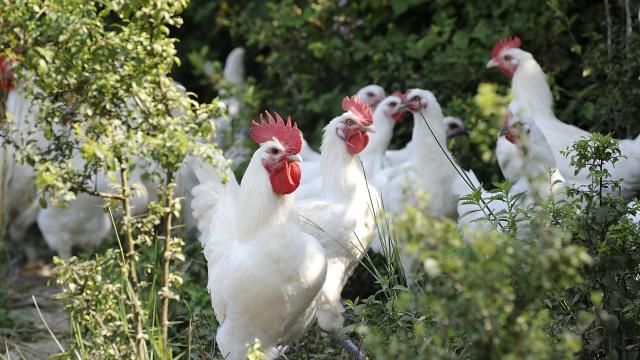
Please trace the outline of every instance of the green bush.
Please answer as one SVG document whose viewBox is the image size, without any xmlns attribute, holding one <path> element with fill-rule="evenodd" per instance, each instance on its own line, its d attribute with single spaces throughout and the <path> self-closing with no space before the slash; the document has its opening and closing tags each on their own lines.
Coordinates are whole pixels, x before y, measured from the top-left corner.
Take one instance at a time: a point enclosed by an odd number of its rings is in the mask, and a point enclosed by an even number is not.
<svg viewBox="0 0 640 360">
<path fill-rule="evenodd" d="M 636 213 L 638 207 L 629 207 L 626 200 L 618 196 L 620 182 L 612 180 L 604 165 L 608 163 L 615 164 L 621 155 L 618 142 L 610 136 L 594 133 L 591 137 L 579 140 L 568 149 L 566 153 L 575 169 L 587 169 L 591 177 L 589 183 L 569 191 L 575 200 L 551 205 L 549 222 L 558 225 L 562 232 L 570 235 L 573 243 L 585 248 L 594 260 L 593 266 L 583 270 L 581 274 L 585 280 L 583 284 L 571 288 L 555 302 L 554 313 L 563 326 L 576 326 L 583 337 L 584 348 L 580 355 L 584 358 L 635 359 L 640 353 L 640 232 L 637 224 L 632 222 L 627 215 Z"/>
<path fill-rule="evenodd" d="M 413 275 L 414 285 L 407 288 L 399 280 L 392 284 L 389 280 L 403 275 L 378 272 L 378 281 L 382 286 L 376 295 L 363 300 L 348 303 L 360 318 L 350 329 L 364 336 L 365 349 L 378 358 L 412 359 L 418 356 L 441 359 L 528 358 L 635 359 L 639 356 L 640 322 L 640 287 L 639 226 L 628 217 L 638 212 L 638 205 L 629 206 L 618 194 L 620 182 L 611 180 L 605 164 L 615 164 L 620 157 L 619 143 L 610 136 L 595 133 L 590 137 L 579 140 L 565 152 L 577 170 L 585 169 L 590 176 L 587 184 L 566 189 L 569 197 L 552 198 L 538 205 L 499 214 L 502 231 L 461 236 L 452 221 L 438 221 L 425 217 L 422 200 L 396 220 L 396 241 L 422 263 L 419 271 Z M 509 184 L 499 183 L 495 197 L 512 198 Z M 518 223 L 527 217 L 531 222 L 524 233 Z M 469 195 L 467 201 L 479 203 L 479 198 Z M 486 219 L 494 219 L 494 215 L 487 214 Z"/>
<path fill-rule="evenodd" d="M 187 1 L 144 1 L 128 2 L 69 0 L 16 0 L 3 6 L 0 33 L 0 48 L 15 65 L 15 74 L 22 88 L 39 107 L 33 124 L 45 140 L 37 141 L 35 135 L 23 144 L 12 143 L 36 172 L 36 184 L 42 191 L 41 206 L 63 205 L 83 192 L 105 199 L 105 210 L 117 217 L 113 221 L 117 247 L 90 258 L 57 260 L 58 284 L 63 288 L 59 298 L 69 314 L 72 338 L 65 356 L 76 358 L 171 358 L 173 353 L 186 352 L 182 346 L 172 346 L 172 336 L 182 336 L 181 343 L 192 334 L 173 332 L 170 327 L 182 294 L 186 293 L 180 265 L 185 262 L 183 239 L 178 236 L 175 226 L 181 205 L 174 192 L 177 172 L 190 154 L 211 162 L 217 151 L 215 145 L 200 142 L 216 131 L 211 118 L 219 116 L 224 108 L 218 101 L 199 104 L 191 94 L 180 91 L 169 74 L 174 64 L 179 63 L 169 28 L 183 23 L 178 15 L 187 5 Z M 146 213 L 134 217 L 131 200 L 137 189 L 129 180 L 136 169 L 142 172 L 150 192 L 159 194 L 149 205 Z M 95 180 L 98 172 L 104 173 L 109 182 L 108 190 L 99 191 Z M 13 133 L 2 132 L 1 136 L 11 138 Z"/>
<path fill-rule="evenodd" d="M 541 230 L 531 244 L 493 232 L 474 236 L 471 244 L 457 232 L 455 223 L 448 220 L 438 221 L 425 217 L 422 203 L 409 209 L 398 221 L 398 236 L 410 252 L 420 260 L 421 265 L 416 284 L 408 288 L 396 287 L 396 295 L 385 301 L 383 296 L 371 297 L 351 306 L 361 318 L 361 323 L 353 328 L 365 336 L 365 348 L 377 359 L 395 358 L 400 359 L 428 358 L 439 359 L 503 359 L 571 358 L 580 348 L 580 338 L 569 328 L 554 329 L 554 315 L 546 303 L 548 295 L 582 283 L 579 269 L 592 261 L 581 247 L 563 244 L 561 233 Z"/>
<path fill-rule="evenodd" d="M 589 129 L 613 133 L 620 137 L 636 136 L 640 131 L 636 115 L 640 106 L 640 88 L 636 85 L 640 69 L 640 38 L 634 9 L 626 14 L 622 2 L 610 2 L 610 24 L 603 20 L 604 6 L 602 2 L 566 0 L 527 1 L 505 0 L 495 3 L 437 0 L 427 2 L 416 0 L 378 1 L 309 1 L 297 2 L 292 0 L 240 1 L 219 0 L 206 5 L 196 2 L 185 20 L 186 26 L 200 31 L 197 40 L 182 32 L 182 62 L 191 64 L 191 75 L 183 71 L 179 80 L 189 83 L 201 82 L 202 78 L 195 75 L 210 67 L 212 59 L 220 61 L 233 46 L 246 46 L 248 74 L 255 79 L 256 110 L 267 108 L 292 114 L 312 145 L 319 146 L 321 129 L 338 112 L 341 98 L 367 83 L 378 83 L 388 91 L 417 87 L 433 90 L 446 114 L 461 117 L 472 131 L 472 150 L 494 142 L 496 134 L 490 131 L 502 118 L 480 118 L 474 122 L 477 110 L 470 102 L 481 82 L 499 83 L 501 94 L 510 82 L 496 71 L 484 69 L 495 41 L 510 34 L 522 37 L 524 49 L 534 54 L 548 75 L 556 101 L 556 113 L 562 120 Z M 465 168 L 488 169 L 478 175 L 485 180 L 498 180 L 496 162 L 482 150 L 479 154 L 467 155 L 463 163 Z M 394 146 L 403 146 L 411 135 L 411 121 L 406 121 L 396 128 Z M 627 37 L 626 15 L 631 16 L 632 33 Z M 609 28 L 612 34 L 610 47 L 605 37 Z M 495 125 L 478 128 L 479 123 L 488 121 Z M 210 88 L 201 90 L 207 96 L 214 95 Z"/>
</svg>

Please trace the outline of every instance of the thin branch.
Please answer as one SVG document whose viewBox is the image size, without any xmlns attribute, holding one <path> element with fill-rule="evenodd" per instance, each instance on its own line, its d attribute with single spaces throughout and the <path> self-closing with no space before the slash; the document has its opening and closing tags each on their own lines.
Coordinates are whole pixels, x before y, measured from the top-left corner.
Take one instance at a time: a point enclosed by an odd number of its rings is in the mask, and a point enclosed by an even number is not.
<svg viewBox="0 0 640 360">
<path fill-rule="evenodd" d="M 136 339 L 138 342 L 138 359 L 145 359 L 145 339 L 142 322 L 143 313 L 140 304 L 138 290 L 138 284 L 136 264 L 136 255 L 131 221 L 132 219 L 130 199 L 131 193 L 129 185 L 129 176 L 126 164 L 121 161 L 121 173 L 122 199 L 123 208 L 125 213 L 124 218 L 124 225 L 127 244 L 127 251 L 126 255 L 128 264 L 127 270 L 132 289 L 132 300 L 133 311 L 136 333 Z"/>
<path fill-rule="evenodd" d="M 165 188 L 165 196 L 164 235 L 163 273 L 163 285 L 161 291 L 162 304 L 161 311 L 161 325 L 163 354 L 165 359 L 169 359 L 169 339 L 168 335 L 170 290 L 171 285 L 170 276 L 171 252 L 172 242 L 173 198 L 174 194 L 173 189 L 173 173 L 167 169 Z"/>
<path fill-rule="evenodd" d="M 100 197 L 106 199 L 122 201 L 125 199 L 122 195 L 109 193 L 97 191 L 86 191 L 87 194 L 94 196 Z"/>
</svg>

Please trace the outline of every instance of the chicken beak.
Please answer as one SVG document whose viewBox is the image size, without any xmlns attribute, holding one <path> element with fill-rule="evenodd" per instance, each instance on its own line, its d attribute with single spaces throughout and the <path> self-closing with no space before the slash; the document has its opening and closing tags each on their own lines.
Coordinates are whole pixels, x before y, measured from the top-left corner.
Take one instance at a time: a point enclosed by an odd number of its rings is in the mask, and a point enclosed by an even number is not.
<svg viewBox="0 0 640 360">
<path fill-rule="evenodd" d="M 446 138 L 449 139 L 464 135 L 468 135 L 468 133 L 466 129 L 458 127 L 457 127 L 453 129 L 448 129 L 446 132 Z"/>
<path fill-rule="evenodd" d="M 498 62 L 493 59 L 491 59 L 487 62 L 486 67 L 486 68 L 490 68 L 498 66 Z"/>
<path fill-rule="evenodd" d="M 363 126 L 362 130 L 368 132 L 373 133 L 377 132 L 376 131 L 373 125 L 368 125 L 370 126 Z"/>
<path fill-rule="evenodd" d="M 506 136 L 507 135 L 511 134 L 511 131 L 509 127 L 501 127 L 499 130 L 498 137 Z"/>
<path fill-rule="evenodd" d="M 298 162 L 298 163 L 302 162 L 302 159 L 300 154 L 293 154 L 288 156 L 287 155 L 287 159 L 294 162 Z"/>
</svg>

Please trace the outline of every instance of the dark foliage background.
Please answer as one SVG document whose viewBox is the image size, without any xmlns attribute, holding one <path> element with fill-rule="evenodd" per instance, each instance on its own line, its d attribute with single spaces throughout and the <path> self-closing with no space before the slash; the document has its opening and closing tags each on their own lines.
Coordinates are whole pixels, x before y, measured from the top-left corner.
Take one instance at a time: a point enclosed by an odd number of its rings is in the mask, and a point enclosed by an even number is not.
<svg viewBox="0 0 640 360">
<path fill-rule="evenodd" d="M 637 12 L 640 1 L 627 1 L 630 11 L 626 13 L 624 1 L 549 0 L 545 1 L 504 0 L 493 3 L 443 0 L 425 1 L 410 0 L 318 1 L 212 1 L 194 0 L 185 14 L 185 25 L 175 34 L 183 40 L 178 48 L 184 64 L 176 75 L 177 80 L 194 86 L 193 90 L 206 100 L 215 95 L 219 80 L 212 72 L 234 46 L 244 46 L 248 52 L 246 63 L 248 75 L 254 79 L 257 108 L 247 109 L 247 117 L 266 107 L 294 115 L 312 145 L 319 146 L 321 128 L 339 111 L 339 100 L 365 84 L 378 82 L 389 93 L 396 89 L 419 87 L 433 90 L 447 114 L 463 117 L 472 133 L 470 143 L 483 147 L 493 145 L 498 118 L 483 118 L 472 99 L 481 81 L 500 84 L 499 92 L 506 93 L 510 82 L 493 69 L 484 69 L 496 39 L 514 34 L 522 38 L 523 48 L 533 54 L 548 74 L 556 100 L 556 115 L 564 121 L 595 131 L 612 132 L 619 137 L 636 136 L 640 131 L 637 113 L 640 106 L 640 25 Z M 479 174 L 486 180 L 497 179 L 494 157 L 478 155 L 465 157 L 463 165 L 487 169 Z M 410 135 L 411 121 L 405 121 L 396 132 L 394 146 L 402 146 Z M 474 126 L 482 122 L 491 122 L 490 126 Z"/>
</svg>

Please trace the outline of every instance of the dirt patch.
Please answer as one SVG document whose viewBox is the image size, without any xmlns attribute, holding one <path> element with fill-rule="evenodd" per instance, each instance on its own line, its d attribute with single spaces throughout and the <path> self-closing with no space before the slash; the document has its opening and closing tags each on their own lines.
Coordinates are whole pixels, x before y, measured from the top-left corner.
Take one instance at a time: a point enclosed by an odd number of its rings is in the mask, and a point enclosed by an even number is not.
<svg viewBox="0 0 640 360">
<path fill-rule="evenodd" d="M 58 292 L 54 280 L 53 273 L 50 265 L 38 263 L 30 263 L 25 266 L 17 277 L 0 279 L 6 289 L 5 304 L 13 323 L 11 328 L 0 328 L 0 358 L 37 360 L 46 359 L 50 356 L 60 352 L 59 348 L 41 320 L 31 297 L 35 296 L 43 318 L 51 330 L 64 346 L 64 338 L 69 329 L 66 315 L 62 307 L 53 298 Z"/>
</svg>

